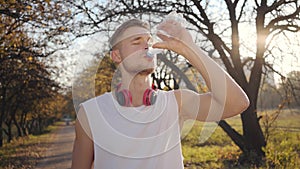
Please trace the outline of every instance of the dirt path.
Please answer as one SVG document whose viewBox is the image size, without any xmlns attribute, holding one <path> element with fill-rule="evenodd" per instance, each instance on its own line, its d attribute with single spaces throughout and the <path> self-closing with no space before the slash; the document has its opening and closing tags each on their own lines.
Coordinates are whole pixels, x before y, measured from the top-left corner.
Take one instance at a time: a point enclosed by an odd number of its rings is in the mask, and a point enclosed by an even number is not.
<svg viewBox="0 0 300 169">
<path fill-rule="evenodd" d="M 46 152 L 45 156 L 37 163 L 36 169 L 69 169 L 71 166 L 71 159 L 72 155 L 73 143 L 75 136 L 74 126 L 72 125 L 68 125 L 70 126 L 60 126 L 60 128 L 54 134 L 54 138 L 51 144 L 51 145 Z"/>
</svg>

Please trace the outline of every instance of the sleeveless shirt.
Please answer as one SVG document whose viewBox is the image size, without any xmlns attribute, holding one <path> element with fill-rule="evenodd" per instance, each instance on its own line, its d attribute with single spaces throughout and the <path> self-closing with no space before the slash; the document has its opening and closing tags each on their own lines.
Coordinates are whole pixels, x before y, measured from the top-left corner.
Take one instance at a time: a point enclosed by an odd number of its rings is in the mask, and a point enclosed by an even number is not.
<svg viewBox="0 0 300 169">
<path fill-rule="evenodd" d="M 82 103 L 84 109 L 89 123 L 94 144 L 94 168 L 97 169 L 183 169 L 183 160 L 180 139 L 180 132 L 177 102 L 173 91 L 158 91 L 158 95 L 155 104 L 150 106 L 128 107 L 120 106 L 113 96 L 111 92 L 102 95 Z"/>
</svg>

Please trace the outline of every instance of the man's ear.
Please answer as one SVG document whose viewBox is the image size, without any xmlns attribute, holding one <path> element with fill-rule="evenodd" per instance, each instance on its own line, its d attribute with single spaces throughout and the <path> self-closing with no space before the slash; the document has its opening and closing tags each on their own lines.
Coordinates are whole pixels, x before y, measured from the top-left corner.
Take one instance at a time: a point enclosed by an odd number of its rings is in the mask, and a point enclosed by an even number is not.
<svg viewBox="0 0 300 169">
<path fill-rule="evenodd" d="M 113 61 L 118 64 L 122 61 L 120 54 L 119 49 L 112 49 L 110 53 L 110 55 Z"/>
</svg>

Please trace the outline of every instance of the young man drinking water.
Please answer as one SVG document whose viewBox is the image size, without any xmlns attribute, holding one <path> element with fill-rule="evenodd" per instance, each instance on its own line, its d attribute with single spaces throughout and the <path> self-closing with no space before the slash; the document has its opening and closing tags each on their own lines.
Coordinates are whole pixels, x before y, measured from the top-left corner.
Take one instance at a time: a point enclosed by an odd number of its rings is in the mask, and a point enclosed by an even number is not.
<svg viewBox="0 0 300 169">
<path fill-rule="evenodd" d="M 111 59 L 118 65 L 118 69 L 121 73 L 121 78 L 118 84 L 112 91 L 82 103 L 78 112 L 75 128 L 76 132 L 72 161 L 72 169 L 89 169 L 93 167 L 97 169 L 184 169 L 180 140 L 180 130 L 184 121 L 188 119 L 195 119 L 201 121 L 215 121 L 234 116 L 244 111 L 249 106 L 249 101 L 246 95 L 234 80 L 218 65 L 201 50 L 193 41 L 191 34 L 178 22 L 172 19 L 166 20 L 159 24 L 157 35 L 162 41 L 156 43 L 151 47 L 170 50 L 185 57 L 201 74 L 209 88 L 209 92 L 201 94 L 185 89 L 166 91 L 153 90 L 150 76 L 156 68 L 156 56 L 149 55 L 149 45 L 151 37 L 148 23 L 133 19 L 122 24 L 115 32 L 110 40 L 111 49 Z"/>
</svg>

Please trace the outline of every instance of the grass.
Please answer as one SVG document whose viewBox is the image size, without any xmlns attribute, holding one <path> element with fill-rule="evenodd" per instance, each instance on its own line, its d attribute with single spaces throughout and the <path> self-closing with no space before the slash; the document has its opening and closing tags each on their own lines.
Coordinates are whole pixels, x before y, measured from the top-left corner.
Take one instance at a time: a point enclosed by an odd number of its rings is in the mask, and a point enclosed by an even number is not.
<svg viewBox="0 0 300 169">
<path fill-rule="evenodd" d="M 49 126 L 46 130 L 47 132 L 41 135 L 30 135 L 26 137 L 15 139 L 10 143 L 4 143 L 3 147 L 0 148 L 0 169 L 33 169 L 39 159 L 43 157 L 43 155 L 53 138 L 53 136 L 52 131 L 56 130 L 59 126 L 56 122 L 56 124 L 52 126 Z"/>
<path fill-rule="evenodd" d="M 214 133 L 204 141 L 198 140 L 204 123 L 197 122 L 193 125 L 191 123 L 183 129 L 187 135 L 185 135 L 182 141 L 182 148 L 184 159 L 185 168 L 188 169 L 230 169 L 256 169 L 252 166 L 242 166 L 238 164 L 238 159 L 241 152 L 238 147 L 234 144 L 223 130 L 219 127 L 214 128 L 214 124 L 207 126 Z M 287 110 L 282 112 L 270 128 L 269 132 L 268 143 L 265 149 L 266 155 L 266 163 L 258 169 L 291 169 L 289 168 L 295 169 L 300 168 L 300 148 L 299 144 L 300 136 L 300 109 L 289 111 Z M 52 136 L 49 132 L 43 135 L 35 136 L 31 135 L 26 138 L 15 140 L 9 144 L 5 144 L 4 147 L 0 148 L 0 169 L 12 169 L 16 168 L 21 169 L 25 168 L 30 169 L 34 167 L 38 159 L 40 159 L 51 141 Z M 235 117 L 226 120 L 238 131 L 242 132 L 242 125 L 239 117 Z M 272 117 L 273 111 L 265 112 L 259 114 L 264 116 L 260 121 L 264 131 L 264 122 Z M 46 129 L 50 132 L 57 129 L 58 125 L 57 124 Z"/>
<path fill-rule="evenodd" d="M 238 159 L 241 152 L 238 148 L 220 127 L 217 127 L 214 131 L 214 125 L 208 126 L 213 132 L 211 136 L 204 142 L 199 139 L 201 131 L 204 123 L 196 122 L 192 128 L 184 138 L 182 141 L 182 149 L 184 158 L 185 168 L 188 169 L 207 168 L 212 169 L 243 168 L 254 169 L 254 166 L 242 166 L 238 163 Z M 269 133 L 268 142 L 265 149 L 266 155 L 266 163 L 261 166 L 260 169 L 279 169 L 283 168 L 287 169 L 291 168 L 295 169 L 300 168 L 300 148 L 299 144 L 300 136 L 300 110 L 286 110 L 281 113 L 270 128 Z M 239 117 L 234 117 L 226 120 L 230 124 L 238 131 L 241 133 L 242 129 L 242 124 Z M 260 122 L 264 131 L 264 125 L 266 120 L 270 120 L 274 111 L 269 111 L 260 113 L 263 117 Z M 190 129 L 188 124 L 187 127 L 182 130 L 186 130 Z"/>
</svg>

